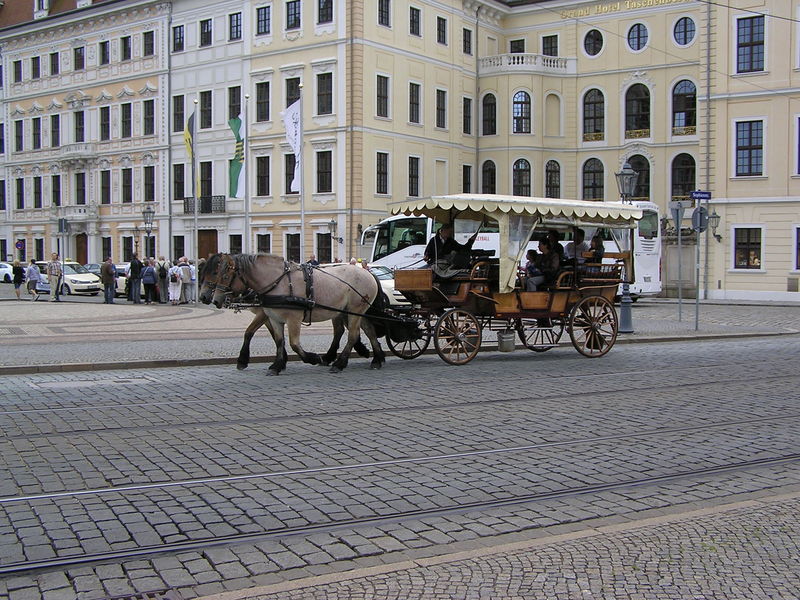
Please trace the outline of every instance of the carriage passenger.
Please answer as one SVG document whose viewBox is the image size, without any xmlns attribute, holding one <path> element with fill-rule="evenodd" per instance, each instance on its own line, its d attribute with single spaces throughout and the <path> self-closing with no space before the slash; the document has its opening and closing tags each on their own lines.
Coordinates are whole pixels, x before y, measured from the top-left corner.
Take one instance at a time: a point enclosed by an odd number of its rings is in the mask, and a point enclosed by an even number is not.
<svg viewBox="0 0 800 600">
<path fill-rule="evenodd" d="M 553 250 L 552 243 L 548 237 L 539 241 L 539 253 L 534 256 L 533 264 L 535 269 L 533 277 L 529 276 L 526 283 L 526 291 L 536 291 L 543 287 L 554 283 L 560 268 L 560 260 L 558 254 Z"/>
<path fill-rule="evenodd" d="M 559 263 L 559 267 L 565 263 L 565 256 L 564 247 L 560 243 L 561 234 L 556 230 L 552 229 L 548 231 L 548 239 L 550 243 L 550 247 L 552 252 L 558 256 Z"/>
<path fill-rule="evenodd" d="M 588 243 L 585 240 L 585 231 L 579 228 L 575 230 L 575 239 L 567 244 L 565 250 L 565 258 L 571 262 L 576 259 L 578 264 L 582 264 L 586 261 L 582 253 L 589 251 L 590 247 Z"/>
</svg>

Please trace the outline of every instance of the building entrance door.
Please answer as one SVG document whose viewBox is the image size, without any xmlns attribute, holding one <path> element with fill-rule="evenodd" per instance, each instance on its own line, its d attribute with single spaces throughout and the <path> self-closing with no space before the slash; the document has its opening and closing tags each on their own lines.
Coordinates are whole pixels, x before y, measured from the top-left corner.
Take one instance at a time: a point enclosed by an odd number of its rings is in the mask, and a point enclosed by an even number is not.
<svg viewBox="0 0 800 600">
<path fill-rule="evenodd" d="M 198 230 L 198 258 L 206 258 L 210 255 L 218 252 L 218 235 L 216 230 Z"/>
<path fill-rule="evenodd" d="M 88 243 L 87 234 L 82 233 L 76 235 L 75 239 L 76 255 L 74 258 L 75 261 L 82 265 L 88 263 Z"/>
</svg>

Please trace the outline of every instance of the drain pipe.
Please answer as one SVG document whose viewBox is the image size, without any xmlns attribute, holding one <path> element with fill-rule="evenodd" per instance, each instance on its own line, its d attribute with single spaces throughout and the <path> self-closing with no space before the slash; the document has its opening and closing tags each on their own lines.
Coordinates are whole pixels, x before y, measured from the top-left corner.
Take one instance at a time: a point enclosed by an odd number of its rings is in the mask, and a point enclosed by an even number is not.
<svg viewBox="0 0 800 600">
<path fill-rule="evenodd" d="M 478 185 L 480 169 L 479 157 L 480 127 L 481 122 L 480 115 L 480 93 L 479 46 L 479 37 L 480 23 L 479 16 L 482 6 L 478 6 L 475 12 L 476 23 L 475 40 L 475 108 L 474 112 L 475 116 L 475 171 L 473 175 L 475 194 L 479 191 Z M 473 186 L 471 181 L 471 188 Z"/>
<path fill-rule="evenodd" d="M 706 191 L 710 191 L 711 145 L 710 137 L 711 133 L 710 129 L 711 125 L 711 70 L 710 66 L 711 54 L 711 40 L 710 36 L 711 30 L 711 3 L 706 3 L 706 67 L 705 71 L 706 89 L 706 95 L 705 118 L 706 122 L 705 143 L 705 164 L 704 183 Z M 704 299 L 708 299 L 709 272 L 709 255 L 710 247 L 708 234 L 706 231 L 705 240 L 704 275 L 704 288 L 703 295 Z M 705 200 L 707 214 L 710 214 L 710 200 Z"/>
<path fill-rule="evenodd" d="M 166 140 L 167 138 L 167 173 L 168 187 L 166 197 L 167 201 L 168 223 L 168 229 L 167 252 L 162 251 L 155 254 L 165 256 L 165 260 L 174 259 L 172 248 L 173 232 L 173 215 L 172 194 L 174 190 L 174 169 L 172 165 L 172 131 L 174 127 L 172 105 L 172 85 L 171 52 L 169 46 L 170 35 L 172 31 L 172 3 L 169 3 L 168 24 L 166 35 L 165 35 L 167 47 L 167 95 L 166 99 L 167 125 Z"/>
</svg>

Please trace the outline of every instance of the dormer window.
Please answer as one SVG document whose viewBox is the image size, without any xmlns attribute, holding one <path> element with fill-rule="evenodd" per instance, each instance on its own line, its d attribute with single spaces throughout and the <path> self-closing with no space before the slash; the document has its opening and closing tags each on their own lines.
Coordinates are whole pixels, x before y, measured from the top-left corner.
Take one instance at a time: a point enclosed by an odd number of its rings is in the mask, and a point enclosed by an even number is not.
<svg viewBox="0 0 800 600">
<path fill-rule="evenodd" d="M 38 19 L 40 18 L 47 17 L 49 13 L 49 8 L 50 0 L 34 0 L 34 19 Z"/>
</svg>

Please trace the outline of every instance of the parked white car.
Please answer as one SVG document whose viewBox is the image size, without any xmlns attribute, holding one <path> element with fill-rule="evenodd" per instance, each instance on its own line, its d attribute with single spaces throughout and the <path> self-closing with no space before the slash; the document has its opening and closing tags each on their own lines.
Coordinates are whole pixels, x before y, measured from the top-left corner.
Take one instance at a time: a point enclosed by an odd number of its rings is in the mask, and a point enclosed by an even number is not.
<svg viewBox="0 0 800 600">
<path fill-rule="evenodd" d="M 0 262 L 0 281 L 7 283 L 12 282 L 13 277 L 12 264 L 5 262 Z"/>
<path fill-rule="evenodd" d="M 378 280 L 383 290 L 387 295 L 392 306 L 408 306 L 410 303 L 403 294 L 395 289 L 394 278 L 394 273 L 390 268 L 383 266 L 370 266 L 369 270 Z"/>
<path fill-rule="evenodd" d="M 102 289 L 100 278 L 90 272 L 80 264 L 76 262 L 65 262 L 63 265 L 64 272 L 61 293 L 70 295 L 77 294 L 82 294 L 97 295 Z M 49 293 L 50 287 L 46 272 L 47 262 L 39 260 L 36 264 L 42 275 L 42 279 L 37 287 L 40 293 Z"/>
<path fill-rule="evenodd" d="M 117 272 L 117 279 L 115 297 L 126 296 L 126 290 L 127 280 L 126 273 L 130 263 L 115 264 Z M 140 296 L 145 297 L 144 285 L 140 283 Z"/>
</svg>

